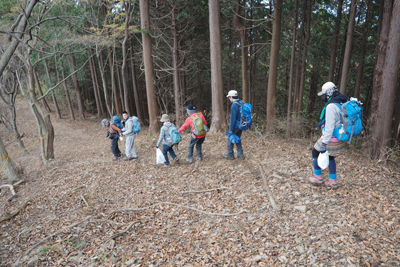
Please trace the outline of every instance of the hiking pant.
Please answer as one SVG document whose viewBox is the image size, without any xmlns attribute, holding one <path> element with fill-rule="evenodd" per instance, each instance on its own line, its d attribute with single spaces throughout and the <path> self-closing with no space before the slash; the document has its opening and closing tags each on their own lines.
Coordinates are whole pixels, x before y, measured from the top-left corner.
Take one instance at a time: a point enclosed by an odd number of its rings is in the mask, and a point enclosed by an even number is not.
<svg viewBox="0 0 400 267">
<path fill-rule="evenodd" d="M 205 137 L 199 138 L 194 138 L 192 136 L 189 145 L 189 150 L 188 159 L 192 159 L 193 155 L 194 147 L 196 145 L 197 154 L 198 158 L 202 158 L 202 145 L 205 139 Z"/>
<path fill-rule="evenodd" d="M 313 162 L 314 172 L 315 175 L 321 175 L 322 171 L 320 167 L 318 166 L 318 162 L 317 162 L 320 152 L 318 151 L 314 148 L 312 151 Z M 337 178 L 336 173 L 336 166 L 335 157 L 331 156 L 329 156 L 329 178 L 331 179 L 335 179 Z"/>
<path fill-rule="evenodd" d="M 111 150 L 115 157 L 118 157 L 121 153 L 121 152 L 118 146 L 119 137 L 120 136 L 116 135 L 115 136 L 111 141 Z"/>
<path fill-rule="evenodd" d="M 127 135 L 126 138 L 126 142 L 125 151 L 126 157 L 130 158 L 131 157 L 137 157 L 137 156 L 134 145 L 134 141 L 136 134 L 132 134 L 134 135 Z"/>
<path fill-rule="evenodd" d="M 229 157 L 234 157 L 234 152 L 233 150 L 234 146 L 235 145 L 228 140 L 227 143 L 228 153 L 227 153 Z M 237 157 L 242 157 L 244 156 L 243 153 L 242 143 L 241 142 L 236 144 L 237 148 Z M 242 130 L 241 130 L 237 128 L 232 131 L 232 132 L 240 138 L 242 134 Z"/>
<path fill-rule="evenodd" d="M 168 155 L 168 151 L 169 153 L 172 158 L 173 159 L 177 158 L 177 157 L 173 149 L 173 146 L 169 146 L 164 144 L 162 146 L 162 152 L 164 156 L 165 160 L 165 165 L 169 165 Z"/>
</svg>

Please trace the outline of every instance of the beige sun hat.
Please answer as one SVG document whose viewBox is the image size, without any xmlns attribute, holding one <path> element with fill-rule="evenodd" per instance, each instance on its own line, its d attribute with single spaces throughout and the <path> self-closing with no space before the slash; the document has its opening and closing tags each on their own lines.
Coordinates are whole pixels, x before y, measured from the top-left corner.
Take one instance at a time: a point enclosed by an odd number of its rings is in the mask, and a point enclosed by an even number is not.
<svg viewBox="0 0 400 267">
<path fill-rule="evenodd" d="M 169 117 L 169 115 L 167 114 L 163 114 L 160 120 L 162 122 L 166 122 L 170 120 Z"/>
</svg>

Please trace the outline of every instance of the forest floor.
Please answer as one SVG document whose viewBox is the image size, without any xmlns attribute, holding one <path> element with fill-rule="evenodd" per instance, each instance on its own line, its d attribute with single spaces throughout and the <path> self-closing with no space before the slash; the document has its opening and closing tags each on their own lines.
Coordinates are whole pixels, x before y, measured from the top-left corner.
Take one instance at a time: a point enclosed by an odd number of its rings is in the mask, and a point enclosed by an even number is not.
<svg viewBox="0 0 400 267">
<path fill-rule="evenodd" d="M 285 139 L 275 135 L 260 137 L 247 132 L 242 136 L 246 160 L 226 160 L 221 156 L 226 150 L 226 140 L 222 134 L 208 134 L 203 147 L 204 161 L 185 162 L 190 134 L 185 132 L 177 154 L 181 161 L 168 169 L 155 164 L 155 146 L 158 136 L 150 135 L 143 128 L 134 141 L 139 159 L 128 161 L 112 161 L 110 142 L 100 123 L 102 119 L 89 115 L 86 120 L 70 121 L 67 110 L 63 110 L 63 119 L 56 119 L 53 111 L 52 118 L 55 134 L 55 159 L 45 167 L 41 160 L 39 144 L 30 148 L 27 154 L 21 153 L 11 158 L 23 175 L 25 182 L 15 187 L 18 196 L 9 201 L 10 191 L 7 187 L 0 191 L 0 218 L 28 203 L 19 213 L 11 219 L 0 223 L 0 266 L 226 266 L 400 266 L 400 195 L 400 172 L 398 167 L 368 160 L 367 150 L 351 148 L 344 155 L 337 158 L 339 189 L 335 190 L 310 185 L 307 178 L 312 174 L 311 150 L 315 140 Z M 24 144 L 28 147 L 38 141 L 37 127 L 28 106 L 18 100 L 18 126 L 21 133 L 25 131 Z M 260 171 L 260 165 L 264 170 L 266 181 L 280 209 L 276 211 L 272 208 Z M 0 132 L 5 145 L 14 139 L 2 126 Z M 15 142 L 6 146 L 9 154 L 19 152 L 18 146 Z M 8 183 L 6 177 L 2 174 L 0 184 Z M 124 140 L 119 147 L 124 151 Z M 326 169 L 322 175 L 329 176 Z"/>
</svg>

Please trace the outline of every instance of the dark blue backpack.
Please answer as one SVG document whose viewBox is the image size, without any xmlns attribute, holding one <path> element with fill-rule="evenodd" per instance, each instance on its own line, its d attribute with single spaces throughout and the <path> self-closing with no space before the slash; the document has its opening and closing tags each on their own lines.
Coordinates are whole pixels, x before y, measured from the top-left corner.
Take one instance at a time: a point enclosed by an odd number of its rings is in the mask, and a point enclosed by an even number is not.
<svg viewBox="0 0 400 267">
<path fill-rule="evenodd" d="M 240 111 L 240 119 L 236 124 L 237 127 L 235 128 L 238 128 L 243 131 L 248 130 L 252 124 L 252 105 L 248 103 L 244 103 L 243 101 L 236 101 L 238 102 L 233 102 L 240 106 L 239 113 Z"/>
<path fill-rule="evenodd" d="M 362 103 L 356 100 L 351 100 L 342 104 L 336 103 L 340 108 L 340 114 L 341 126 L 335 128 L 333 134 L 338 140 L 342 141 L 346 141 L 350 144 L 352 137 L 356 136 L 360 134 L 362 130 L 362 106 L 361 108 Z"/>
</svg>

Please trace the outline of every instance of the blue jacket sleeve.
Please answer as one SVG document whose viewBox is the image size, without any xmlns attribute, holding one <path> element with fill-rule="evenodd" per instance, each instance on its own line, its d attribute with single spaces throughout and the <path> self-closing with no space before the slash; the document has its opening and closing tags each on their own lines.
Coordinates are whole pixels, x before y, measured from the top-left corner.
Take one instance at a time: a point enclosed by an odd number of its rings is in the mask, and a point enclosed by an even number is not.
<svg viewBox="0 0 400 267">
<path fill-rule="evenodd" d="M 160 134 L 158 141 L 156 145 L 156 147 L 159 147 L 163 139 L 164 135 L 163 127 L 162 129 L 161 127 Z"/>
<path fill-rule="evenodd" d="M 231 105 L 231 113 L 230 120 L 229 131 L 232 132 L 235 128 L 236 123 L 238 120 L 240 109 L 239 105 L 235 103 L 236 101 Z"/>
</svg>

